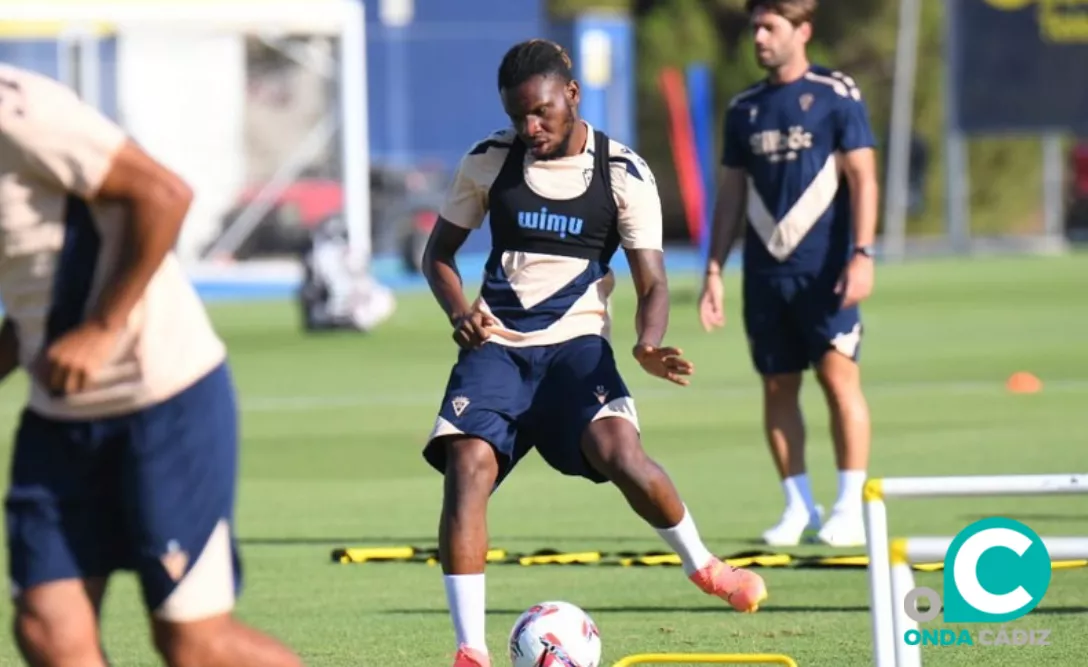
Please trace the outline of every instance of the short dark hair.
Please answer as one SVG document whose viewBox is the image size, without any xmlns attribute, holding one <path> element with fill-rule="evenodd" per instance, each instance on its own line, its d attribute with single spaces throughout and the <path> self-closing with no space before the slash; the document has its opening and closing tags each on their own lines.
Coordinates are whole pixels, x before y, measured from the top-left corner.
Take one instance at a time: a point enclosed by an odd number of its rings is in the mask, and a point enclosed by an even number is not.
<svg viewBox="0 0 1088 667">
<path fill-rule="evenodd" d="M 513 46 L 505 55 L 498 70 L 498 90 L 515 88 L 534 76 L 554 75 L 562 78 L 567 83 L 573 79 L 571 59 L 563 47 L 556 43 L 545 39 L 532 39 Z"/>
<path fill-rule="evenodd" d="M 812 22 L 818 6 L 818 0 L 747 0 L 745 8 L 748 14 L 752 14 L 758 9 L 764 9 L 779 15 L 786 19 L 794 26 L 798 26 L 806 22 Z"/>
</svg>

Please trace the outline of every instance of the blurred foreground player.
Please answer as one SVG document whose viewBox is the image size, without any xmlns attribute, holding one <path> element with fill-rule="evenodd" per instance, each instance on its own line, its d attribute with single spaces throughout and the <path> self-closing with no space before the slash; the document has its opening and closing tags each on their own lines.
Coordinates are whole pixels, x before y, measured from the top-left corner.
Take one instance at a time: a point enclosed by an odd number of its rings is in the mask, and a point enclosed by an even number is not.
<svg viewBox="0 0 1088 667">
<path fill-rule="evenodd" d="M 647 373 L 686 386 L 692 367 L 678 349 L 663 346 L 670 300 L 663 263 L 660 201 L 651 172 L 639 156 L 582 121 L 578 116 L 579 84 L 572 79 L 570 59 L 559 46 L 541 39 L 515 45 L 505 56 L 498 71 L 498 90 L 513 127 L 480 140 L 464 157 L 427 248 L 424 269 L 437 300 L 448 315 L 460 350 L 424 457 L 446 477 L 439 541 L 446 590 L 458 645 L 455 667 L 490 666 L 485 637 L 485 555 L 488 547 L 487 506 L 490 495 L 532 447 L 559 473 L 615 483 L 631 506 L 680 555 L 686 575 L 705 593 L 720 596 L 738 610 L 754 611 L 767 594 L 760 576 L 725 565 L 709 552 L 668 476 L 642 449 L 635 405 L 618 371 L 610 344 L 609 302 L 615 279 L 608 262 L 621 244 L 630 264 L 638 300 L 634 356 Z M 472 229 L 478 228 L 489 213 L 493 244 L 478 300 L 467 303 L 453 257 Z"/>
<path fill-rule="evenodd" d="M 16 609 L 14 635 L 25 661 L 36 667 L 104 667 L 96 619 L 110 573 L 132 569 L 138 573 L 156 647 L 168 665 L 179 667 L 292 667 L 302 664 L 287 648 L 233 620 L 231 613 L 240 581 L 240 566 L 232 535 L 237 449 L 235 401 L 223 346 L 171 251 L 192 197 L 186 184 L 139 149 L 119 128 L 55 81 L 0 63 L 0 292 L 6 311 L 0 336 L 0 377 L 21 366 L 30 376 L 30 396 L 18 426 L 5 508 L 10 575 Z"/>
<path fill-rule="evenodd" d="M 699 308 L 704 329 L 724 325 L 721 271 L 746 215 L 749 223 L 744 246 L 743 295 L 744 322 L 754 366 L 763 378 L 764 428 L 787 499 L 779 523 L 764 533 L 764 540 L 771 545 L 797 545 L 807 528 L 818 529 L 818 540 L 833 546 L 859 546 L 865 541 L 861 499 L 870 450 L 870 415 L 861 384 L 858 361 L 862 331 L 859 303 L 870 295 L 874 281 L 873 246 L 876 230 L 878 197 L 873 138 L 863 100 L 850 76 L 808 63 L 806 50 L 817 0 L 748 0 L 757 58 L 770 76 L 733 98 L 726 115 L 723 162 L 709 261 Z M 799 403 L 803 371 L 813 366 L 829 407 L 839 480 L 838 496 L 828 520 L 822 524 L 810 489 L 804 457 L 805 428 Z"/>
</svg>

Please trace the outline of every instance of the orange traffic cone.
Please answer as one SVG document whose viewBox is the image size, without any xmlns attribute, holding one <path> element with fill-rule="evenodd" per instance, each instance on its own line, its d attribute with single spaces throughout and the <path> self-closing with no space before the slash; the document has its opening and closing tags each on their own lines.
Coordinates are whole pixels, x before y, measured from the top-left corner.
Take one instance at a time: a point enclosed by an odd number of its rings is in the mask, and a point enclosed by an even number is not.
<svg viewBox="0 0 1088 667">
<path fill-rule="evenodd" d="M 1024 371 L 1012 373 L 1006 383 L 1006 387 L 1009 392 L 1022 394 L 1031 393 L 1036 393 L 1042 390 L 1042 381 L 1032 373 Z"/>
</svg>

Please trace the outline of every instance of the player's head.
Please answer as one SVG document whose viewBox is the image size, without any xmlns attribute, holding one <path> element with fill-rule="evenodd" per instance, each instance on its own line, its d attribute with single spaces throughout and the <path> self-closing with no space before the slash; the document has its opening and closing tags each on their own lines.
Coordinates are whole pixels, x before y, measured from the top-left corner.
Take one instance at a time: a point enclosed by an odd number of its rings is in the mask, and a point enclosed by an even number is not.
<svg viewBox="0 0 1088 667">
<path fill-rule="evenodd" d="M 577 107 L 580 100 L 579 85 L 573 78 L 571 59 L 562 47 L 548 40 L 533 39 L 513 46 L 504 57 L 498 71 L 498 86 L 504 109 L 519 135 L 536 159 L 552 159 L 567 154 L 578 117 Z"/>
<path fill-rule="evenodd" d="M 753 34 L 755 53 L 759 64 L 765 69 L 774 70 L 791 64 L 805 57 L 805 48 L 812 34 L 812 22 L 817 6 L 817 0 L 747 0 L 746 9 L 750 17 Z"/>
</svg>

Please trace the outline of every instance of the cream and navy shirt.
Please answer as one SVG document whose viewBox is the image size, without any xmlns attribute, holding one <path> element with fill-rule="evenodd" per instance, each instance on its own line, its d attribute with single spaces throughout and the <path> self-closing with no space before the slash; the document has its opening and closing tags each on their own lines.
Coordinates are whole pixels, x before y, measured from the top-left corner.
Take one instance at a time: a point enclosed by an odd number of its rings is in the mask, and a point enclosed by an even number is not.
<svg viewBox="0 0 1088 667">
<path fill-rule="evenodd" d="M 125 204 L 96 199 L 97 191 L 110 169 L 113 157 L 129 139 L 122 129 L 55 80 L 0 63 L 0 301 L 18 331 L 20 365 L 28 369 L 49 343 L 80 323 L 116 272 L 127 221 Z M 163 262 L 129 319 L 112 357 L 88 390 L 75 395 L 54 398 L 32 377 L 28 407 L 43 415 L 57 418 L 88 419 L 127 413 L 174 396 L 224 361 L 226 347 L 214 331 L 203 305 L 172 252 Z"/>
<path fill-rule="evenodd" d="M 497 344 L 515 347 L 557 344 L 586 334 L 611 338 L 610 298 L 616 281 L 612 270 L 599 261 L 567 254 L 498 248 L 489 262 L 476 305 L 483 311 L 497 316 L 499 324 L 489 341 Z M 615 228 L 617 245 L 625 249 L 662 250 L 662 212 L 656 181 L 645 161 L 624 144 L 610 139 L 607 146 L 597 146 L 593 127 L 589 127 L 587 146 L 575 156 L 539 161 L 526 151 L 523 161 L 523 179 L 530 190 L 544 200 L 570 200 L 585 194 L 594 176 L 596 150 L 607 150 L 610 187 L 615 206 Z M 509 155 L 517 134 L 509 127 L 478 141 L 462 159 L 440 214 L 452 224 L 471 230 L 480 228 L 490 209 L 489 194 Z M 567 220 L 565 216 L 536 211 L 518 213 L 518 225 L 550 230 L 558 238 L 568 238 L 580 230 L 581 221 Z M 523 311 L 530 314 L 515 321 L 505 313 Z"/>
</svg>

